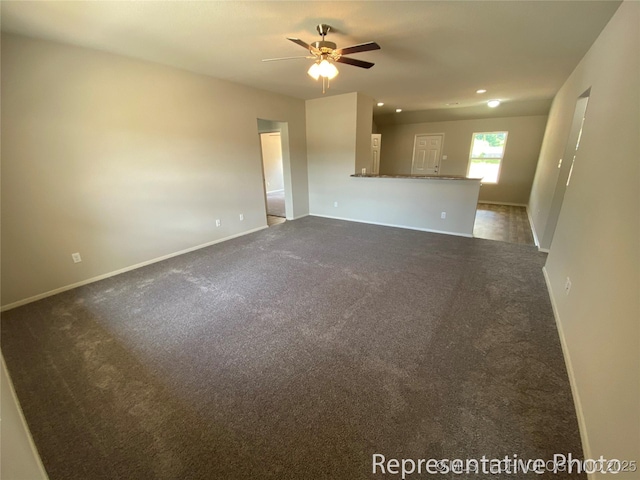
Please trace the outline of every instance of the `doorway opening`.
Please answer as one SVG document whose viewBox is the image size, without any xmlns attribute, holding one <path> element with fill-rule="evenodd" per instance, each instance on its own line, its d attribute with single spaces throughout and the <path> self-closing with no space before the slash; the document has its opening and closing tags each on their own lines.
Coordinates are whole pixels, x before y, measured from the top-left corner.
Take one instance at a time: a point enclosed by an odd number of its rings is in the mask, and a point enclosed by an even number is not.
<svg viewBox="0 0 640 480">
<path fill-rule="evenodd" d="M 265 214 L 268 226 L 280 224 L 292 218 L 292 201 L 290 184 L 291 178 L 289 164 L 288 131 L 288 126 L 286 122 L 258 119 L 258 131 L 260 139 L 262 166 L 263 190 L 265 201 Z"/>
<path fill-rule="evenodd" d="M 550 248 L 560 214 L 566 190 L 570 183 L 571 177 L 578 154 L 580 145 L 580 140 L 587 113 L 587 107 L 590 95 L 590 87 L 577 100 L 573 118 L 563 156 L 559 161 L 557 166 L 558 170 L 558 176 L 544 233 L 539 246 L 542 251 L 546 251 Z"/>
<path fill-rule="evenodd" d="M 286 219 L 285 206 L 284 183 L 282 160 L 282 151 L 281 136 L 280 132 L 272 132 L 268 133 L 260 133 L 263 168 L 263 177 L 266 196 L 266 200 L 267 218 L 269 226 L 280 223 Z"/>
</svg>

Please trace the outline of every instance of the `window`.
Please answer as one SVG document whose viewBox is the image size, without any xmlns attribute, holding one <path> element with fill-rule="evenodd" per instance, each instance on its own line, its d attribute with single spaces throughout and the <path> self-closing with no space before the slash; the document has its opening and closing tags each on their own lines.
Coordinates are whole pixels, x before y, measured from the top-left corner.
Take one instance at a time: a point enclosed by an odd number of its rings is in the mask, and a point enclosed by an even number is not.
<svg viewBox="0 0 640 480">
<path fill-rule="evenodd" d="M 473 134 L 467 178 L 482 178 L 483 183 L 498 183 L 501 164 L 505 150 L 508 132 L 484 132 Z"/>
</svg>

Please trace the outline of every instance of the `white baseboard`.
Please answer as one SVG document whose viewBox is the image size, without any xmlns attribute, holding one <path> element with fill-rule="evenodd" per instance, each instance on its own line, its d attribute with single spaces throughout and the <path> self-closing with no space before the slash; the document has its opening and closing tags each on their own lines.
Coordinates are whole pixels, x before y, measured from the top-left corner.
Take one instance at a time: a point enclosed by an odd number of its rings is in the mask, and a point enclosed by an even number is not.
<svg viewBox="0 0 640 480">
<path fill-rule="evenodd" d="M 538 237 L 533 220 L 532 219 L 529 208 L 527 205 L 526 210 L 528 220 L 533 236 L 535 245 L 540 249 L 540 245 Z"/>
<path fill-rule="evenodd" d="M 510 206 L 525 207 L 526 209 L 527 205 L 526 204 L 516 203 L 506 202 L 490 201 L 480 200 L 479 198 L 478 203 L 480 204 L 501 205 Z"/>
<path fill-rule="evenodd" d="M 468 234 L 430 229 L 402 225 L 378 222 L 368 221 L 343 217 L 325 215 L 310 213 L 310 216 L 348 221 L 352 222 L 369 224 L 383 226 L 407 229 L 412 230 L 441 234 L 457 236 L 470 238 L 474 238 L 472 234 Z"/>
<path fill-rule="evenodd" d="M 159 257 L 130 266 L 85 280 L 61 287 L 33 296 L 0 307 L 0 311 L 6 311 L 30 303 L 82 286 L 149 265 L 213 245 L 268 228 L 268 226 L 264 226 L 245 231 L 219 239 Z"/>
<path fill-rule="evenodd" d="M 540 252 L 547 253 L 551 252 L 550 251 L 549 249 L 540 247 L 540 243 L 538 235 L 533 221 L 531 216 L 530 211 L 528 206 L 526 206 L 526 210 L 528 219 L 532 233 L 534 238 L 534 242 Z"/>
<path fill-rule="evenodd" d="M 593 459 L 588 437 L 586 425 L 583 411 L 581 405 L 580 397 L 570 356 L 557 307 L 547 270 L 544 266 L 542 270 L 551 303 L 556 325 L 560 340 L 565 364 L 568 374 L 574 405 L 576 412 L 583 450 L 584 459 Z M 589 480 L 595 480 L 595 474 L 588 474 Z"/>
</svg>

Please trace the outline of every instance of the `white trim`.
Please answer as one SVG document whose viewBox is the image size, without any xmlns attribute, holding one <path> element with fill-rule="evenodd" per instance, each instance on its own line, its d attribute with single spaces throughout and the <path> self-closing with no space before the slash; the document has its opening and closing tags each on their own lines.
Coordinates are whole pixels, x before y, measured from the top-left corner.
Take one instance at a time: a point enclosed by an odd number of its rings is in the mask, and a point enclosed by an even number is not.
<svg viewBox="0 0 640 480">
<path fill-rule="evenodd" d="M 42 479 L 49 479 L 29 429 L 16 393 L 3 356 L 0 353 L 0 360 L 2 371 L 2 377 L 6 376 L 7 383 L 3 385 L 3 388 L 8 388 L 10 394 L 14 405 L 13 405 L 18 415 L 18 420 L 22 427 L 30 448 L 32 452 L 33 458 L 40 472 Z"/>
<path fill-rule="evenodd" d="M 591 452 L 583 410 L 582 410 L 580 397 L 571 360 L 558 310 L 553 293 L 550 280 L 545 266 L 542 270 L 551 304 L 565 362 L 576 412 L 583 450 L 583 454 L 585 459 L 593 458 Z M 595 480 L 595 474 L 588 474 L 589 480 Z"/>
<path fill-rule="evenodd" d="M 502 205 L 509 206 L 525 207 L 526 209 L 527 205 L 526 204 L 516 203 L 497 201 L 487 201 L 479 199 L 478 204 Z"/>
<path fill-rule="evenodd" d="M 443 231 L 402 225 L 369 221 L 358 219 L 325 215 L 311 213 L 308 215 L 312 216 L 332 219 L 348 221 L 375 225 L 399 228 L 441 234 L 457 236 L 469 238 L 475 238 L 470 234 L 466 234 L 455 232 Z"/>
<path fill-rule="evenodd" d="M 292 218 L 286 217 L 286 220 L 290 221 L 291 220 L 296 220 L 310 215 L 308 213 L 295 217 L 290 217 Z"/>
<path fill-rule="evenodd" d="M 263 131 L 258 128 L 258 131 L 259 135 L 265 133 L 263 134 L 277 133 L 281 134 L 282 133 L 282 129 L 281 128 L 273 129 L 268 129 Z M 280 123 L 284 123 L 286 122 L 275 121 L 277 120 L 272 120 L 262 119 L 258 117 L 257 120 L 264 120 L 270 122 Z"/>
<path fill-rule="evenodd" d="M 540 243 L 538 237 L 532 217 L 530 213 L 530 210 L 528 205 L 527 204 L 526 209 L 527 216 L 529 223 L 533 236 L 535 245 L 537 246 L 540 251 Z"/>
<path fill-rule="evenodd" d="M 1 307 L 0 311 L 5 311 L 30 303 L 37 301 L 50 296 L 111 277 L 177 256 L 197 250 L 245 235 L 259 231 L 269 227 L 265 226 L 259 227 L 232 235 L 196 246 L 192 247 L 149 260 L 111 272 L 93 277 L 92 278 L 61 287 L 21 300 L 12 303 Z"/>
<path fill-rule="evenodd" d="M 534 238 L 535 245 L 538 247 L 538 251 L 545 253 L 549 253 L 551 249 L 543 248 L 540 245 L 539 238 L 536 231 L 534 223 L 530 214 L 530 211 L 528 205 L 526 208 L 528 220 L 529 220 L 530 227 Z"/>
</svg>

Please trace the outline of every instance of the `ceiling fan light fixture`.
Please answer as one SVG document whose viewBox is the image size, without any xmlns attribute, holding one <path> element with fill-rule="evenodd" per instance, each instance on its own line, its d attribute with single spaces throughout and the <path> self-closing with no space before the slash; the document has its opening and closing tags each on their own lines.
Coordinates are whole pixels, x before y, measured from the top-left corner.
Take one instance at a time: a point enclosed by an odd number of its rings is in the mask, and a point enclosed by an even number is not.
<svg viewBox="0 0 640 480">
<path fill-rule="evenodd" d="M 320 67 L 318 63 L 314 63 L 309 69 L 307 73 L 310 76 L 316 80 L 320 77 Z"/>
<path fill-rule="evenodd" d="M 329 87 L 329 82 L 337 76 L 339 72 L 334 63 L 337 62 L 361 68 L 368 69 L 374 66 L 374 63 L 356 59 L 346 56 L 351 54 L 379 50 L 381 47 L 375 42 L 367 42 L 338 49 L 336 44 L 325 40 L 325 37 L 331 29 L 330 25 L 323 24 L 319 24 L 316 29 L 323 39 L 309 44 L 298 38 L 292 37 L 285 37 L 290 41 L 302 47 L 308 51 L 308 55 L 292 57 L 286 57 L 263 59 L 263 62 L 279 60 L 285 60 L 297 58 L 311 58 L 315 60 L 314 64 L 309 68 L 307 72 L 313 79 L 318 80 L 322 77 L 322 90 L 324 94 Z"/>
<path fill-rule="evenodd" d="M 323 59 L 318 65 L 319 75 L 327 78 L 332 79 L 336 77 L 339 73 L 337 69 L 334 64 L 325 59 Z"/>
</svg>

